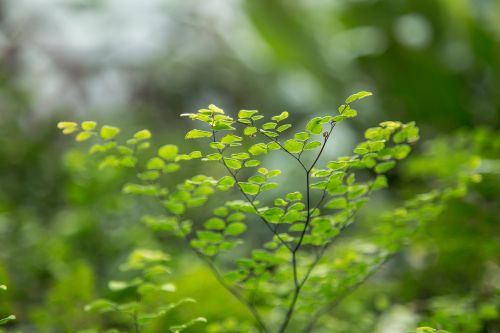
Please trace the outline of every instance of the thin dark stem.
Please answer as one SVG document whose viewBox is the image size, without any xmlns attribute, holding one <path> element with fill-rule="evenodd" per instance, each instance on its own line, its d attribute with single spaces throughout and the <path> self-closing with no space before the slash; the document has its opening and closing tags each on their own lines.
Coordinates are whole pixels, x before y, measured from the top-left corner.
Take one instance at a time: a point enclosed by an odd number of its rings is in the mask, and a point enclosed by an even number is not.
<svg viewBox="0 0 500 333">
<path fill-rule="evenodd" d="M 325 147 L 330 137 L 332 132 L 335 127 L 336 123 L 332 121 L 331 126 L 331 127 L 329 131 L 325 135 L 323 144 L 320 150 L 315 159 L 311 165 L 309 169 L 307 169 L 307 172 L 309 172 L 314 168 L 322 154 Z"/>
<path fill-rule="evenodd" d="M 319 260 L 321 256 L 317 258 L 312 266 L 308 270 L 303 280 L 299 282 L 298 271 L 298 262 L 297 255 L 309 226 L 311 219 L 311 207 L 310 184 L 310 173 L 317 163 L 322 154 L 336 123 L 332 121 L 330 130 L 324 134 L 324 140 L 321 148 L 315 159 L 309 168 L 305 167 L 300 158 L 291 153 L 280 144 L 277 140 L 272 140 L 275 142 L 286 152 L 299 162 L 305 172 L 306 180 L 306 206 L 307 212 L 306 221 L 296 246 L 292 249 L 292 267 L 294 283 L 294 290 L 291 302 L 289 306 L 284 319 L 279 329 L 279 333 L 285 332 L 293 314 L 301 289 L 307 280 L 314 267 Z M 324 194 L 323 197 L 320 201 L 324 200 Z M 319 205 L 319 202 L 316 206 L 316 209 Z M 268 138 L 270 137 L 264 134 Z"/>
</svg>

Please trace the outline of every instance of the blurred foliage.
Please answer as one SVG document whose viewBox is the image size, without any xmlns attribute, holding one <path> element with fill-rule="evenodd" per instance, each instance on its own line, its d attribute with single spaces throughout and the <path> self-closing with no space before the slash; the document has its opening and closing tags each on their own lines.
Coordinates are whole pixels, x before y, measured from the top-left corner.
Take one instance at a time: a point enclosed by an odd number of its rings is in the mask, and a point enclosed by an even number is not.
<svg viewBox="0 0 500 333">
<path fill-rule="evenodd" d="M 57 120 L 91 118 L 118 124 L 124 129 L 146 127 L 159 134 L 161 142 L 171 142 L 189 126 L 176 117 L 214 101 L 229 111 L 250 105 L 266 114 L 277 113 L 285 106 L 297 123 L 332 110 L 342 97 L 362 88 L 376 93 L 363 116 L 351 124 L 358 129 L 372 126 L 383 119 L 417 120 L 423 142 L 408 163 L 389 173 L 389 182 L 400 190 L 397 195 L 378 194 L 375 202 L 361 212 L 362 223 L 352 233 L 371 230 L 373 214 L 384 208 L 396 208 L 400 199 L 441 186 L 471 156 L 481 157 L 481 182 L 470 186 L 467 197 L 453 200 L 435 223 L 429 224 L 405 250 L 322 320 L 330 332 L 406 332 L 423 325 L 451 332 L 498 332 L 500 324 L 498 317 L 499 245 L 499 184 L 500 68 L 500 3 L 495 0 L 382 1 L 370 0 L 342 1 L 263 1 L 219 2 L 153 1 L 155 8 L 138 1 L 114 2 L 107 0 L 71 2 L 47 1 L 35 5 L 28 0 L 0 2 L 0 284 L 10 287 L 0 294 L 0 319 L 14 313 L 18 319 L 4 327 L 10 332 L 73 332 L 89 328 L 89 322 L 99 322 L 100 316 L 82 311 L 85 304 L 108 293 L 107 282 L 117 275 L 118 268 L 132 248 L 157 248 L 157 242 L 137 221 L 148 204 L 109 194 L 119 191 L 121 182 L 132 174 L 110 169 L 97 170 L 81 150 L 70 150 L 54 129 Z M 173 281 L 178 287 L 178 296 L 198 299 L 188 313 L 175 313 L 174 322 L 186 322 L 196 314 L 208 317 L 207 331 L 248 331 L 242 324 L 250 320 L 243 309 L 209 276 L 206 267 L 192 264 L 194 257 L 181 251 L 178 243 L 172 240 L 165 248 L 172 256 Z M 329 157 L 351 150 L 355 135 L 347 126 L 339 132 L 334 150 L 325 153 Z M 199 145 L 186 143 L 181 149 L 188 151 L 199 149 Z M 150 30 L 141 31 L 140 18 Z M 257 241 L 263 233 L 250 235 Z M 158 24 L 158 17 L 165 18 L 166 23 Z M 202 169 L 197 164 L 190 171 Z"/>
</svg>

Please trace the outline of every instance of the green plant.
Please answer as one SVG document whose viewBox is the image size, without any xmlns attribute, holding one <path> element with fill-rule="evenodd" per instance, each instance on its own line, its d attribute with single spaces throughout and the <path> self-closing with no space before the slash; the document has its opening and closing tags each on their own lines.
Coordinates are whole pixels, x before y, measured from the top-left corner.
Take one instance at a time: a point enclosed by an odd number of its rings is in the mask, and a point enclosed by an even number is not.
<svg viewBox="0 0 500 333">
<path fill-rule="evenodd" d="M 108 286 L 111 291 L 118 293 L 124 293 L 131 292 L 131 300 L 127 298 L 122 302 L 117 302 L 106 299 L 98 299 L 84 307 L 86 311 L 94 311 L 102 313 L 115 312 L 123 315 L 128 319 L 131 331 L 137 333 L 141 332 L 143 327 L 150 325 L 156 320 L 167 315 L 182 304 L 196 302 L 192 299 L 186 298 L 165 304 L 165 301 L 169 299 L 169 294 L 176 292 L 176 286 L 168 281 L 169 269 L 165 263 L 170 259 L 168 255 L 158 250 L 137 249 L 130 254 L 125 264 L 121 266 L 122 271 L 132 273 L 126 280 L 114 280 L 109 282 Z M 205 318 L 199 317 L 193 319 L 186 323 L 170 326 L 169 331 L 173 333 L 178 333 L 197 323 L 206 322 Z M 114 329 L 105 331 L 108 333 L 120 331 Z"/>
<path fill-rule="evenodd" d="M 111 126 L 103 126 L 98 130 L 96 122 L 62 122 L 58 125 L 65 135 L 75 133 L 77 142 L 97 137 L 102 141 L 90 147 L 90 152 L 103 154 L 99 167 L 111 166 L 137 169 L 138 182 L 124 184 L 123 193 L 155 198 L 166 211 L 163 215 L 145 215 L 142 221 L 155 232 L 172 234 L 183 239 L 212 270 L 220 283 L 248 308 L 262 332 L 311 332 L 319 321 L 379 268 L 405 244 L 419 226 L 435 218 L 441 211 L 447 199 L 464 194 L 465 178 L 445 189 L 419 195 L 382 217 L 374 235 L 366 239 L 340 239 L 340 235 L 353 223 L 356 215 L 374 192 L 388 186 L 386 173 L 396 166 L 397 161 L 406 158 L 411 149 L 410 145 L 419 139 L 418 130 L 414 123 L 385 122 L 364 132 L 366 140 L 357 145 L 351 155 L 320 163 L 335 126 L 357 114 L 350 104 L 372 94 L 367 92 L 360 92 L 351 96 L 338 109 L 338 114 L 311 118 L 305 130 L 286 136 L 292 125 L 284 122 L 289 116 L 285 111 L 266 122 L 257 110 L 241 110 L 236 118 L 229 117 L 222 109 L 212 105 L 195 113 L 181 115 L 200 122 L 202 126 L 188 132 L 185 139 L 206 139 L 211 150 L 208 154 L 197 150 L 183 155 L 175 145 L 164 145 L 151 154 L 151 134 L 147 129 L 137 132 L 123 144 L 115 139 L 121 130 Z M 181 161 L 198 160 L 219 163 L 226 174 L 216 178 L 204 175 L 196 175 L 170 189 L 164 186 L 161 176 L 179 171 Z M 281 185 L 275 180 L 283 171 L 264 167 L 262 157 L 274 151 L 287 155 L 302 175 L 299 181 Z M 224 254 L 243 243 L 241 236 L 250 228 L 269 230 L 268 238 L 250 251 L 249 256 L 228 260 Z M 234 200 L 217 199 L 215 204 L 208 199 L 216 193 L 218 197 L 234 188 L 241 192 L 242 199 Z M 197 214 L 203 216 L 204 223 L 190 220 L 192 210 L 202 206 L 210 207 Z M 293 188 L 278 195 L 269 194 L 279 186 Z M 220 257 L 224 260 L 224 270 L 220 269 Z M 338 245 L 334 252 L 331 248 L 334 242 Z"/>
<path fill-rule="evenodd" d="M 448 331 L 440 330 L 435 329 L 430 327 L 418 327 L 415 331 L 407 332 L 410 333 L 449 333 Z"/>
<path fill-rule="evenodd" d="M 14 315 L 10 315 L 8 316 L 0 319 L 0 325 L 4 325 L 14 320 L 16 320 L 16 317 Z M 7 287 L 4 285 L 0 285 L 0 290 L 7 290 Z M 1 333 L 3 331 L 1 330 L 0 330 Z"/>
</svg>

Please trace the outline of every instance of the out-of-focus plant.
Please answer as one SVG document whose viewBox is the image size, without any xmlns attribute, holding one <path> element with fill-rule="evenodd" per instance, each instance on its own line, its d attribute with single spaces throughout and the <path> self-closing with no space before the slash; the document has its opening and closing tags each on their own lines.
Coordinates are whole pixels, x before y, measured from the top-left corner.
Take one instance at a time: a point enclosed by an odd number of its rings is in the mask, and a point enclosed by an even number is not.
<svg viewBox="0 0 500 333">
<path fill-rule="evenodd" d="M 126 317 L 128 320 L 131 332 L 140 333 L 144 327 L 151 325 L 154 321 L 166 316 L 172 311 L 184 303 L 191 303 L 196 302 L 190 298 L 185 298 L 167 303 L 170 294 L 176 292 L 176 286 L 168 281 L 168 277 L 170 271 L 166 264 L 169 259 L 168 255 L 158 250 L 137 249 L 129 255 L 128 259 L 121 268 L 124 272 L 133 273 L 125 280 L 116 280 L 110 281 L 108 285 L 110 290 L 119 293 L 130 294 L 124 296 L 131 296 L 132 300 L 128 299 L 125 301 L 116 302 L 108 299 L 98 299 L 89 304 L 85 308 L 86 311 L 93 311 L 103 313 L 112 312 L 116 312 Z M 201 317 L 193 319 L 186 323 L 169 326 L 170 333 L 179 333 L 197 323 L 206 322 L 206 318 Z M 105 331 L 109 333 L 119 331 L 115 329 Z"/>
<path fill-rule="evenodd" d="M 396 166 L 396 162 L 407 157 L 420 132 L 414 123 L 385 122 L 364 132 L 366 140 L 355 147 L 353 155 L 340 157 L 319 167 L 319 162 L 336 125 L 358 114 L 350 105 L 372 93 L 360 92 L 349 97 L 338 109 L 338 115 L 311 118 L 305 129 L 290 136 L 285 135 L 292 125 L 284 122 L 289 113 L 283 112 L 262 123 L 263 116 L 256 110 L 241 110 L 236 118 L 229 117 L 222 109 L 212 105 L 195 113 L 182 115 L 201 122 L 202 127 L 187 132 L 186 139 L 209 139 L 210 153 L 195 152 L 180 154 L 176 145 L 167 144 L 151 155 L 151 133 L 147 130 L 139 131 L 124 143 L 116 141 L 120 129 L 112 126 L 97 127 L 95 122 L 62 122 L 58 125 L 65 134 L 75 134 L 76 141 L 85 141 L 95 136 L 102 141 L 91 146 L 90 153 L 103 153 L 100 167 L 119 166 L 136 169 L 140 183 L 127 183 L 123 189 L 124 193 L 155 198 L 166 210 L 166 214 L 144 216 L 143 222 L 156 232 L 172 234 L 183 239 L 213 271 L 219 282 L 249 309 L 261 332 L 309 332 L 314 330 L 319 320 L 359 286 L 405 244 L 420 226 L 434 219 L 442 210 L 447 200 L 464 194 L 469 178 L 464 177 L 442 190 L 436 189 L 407 201 L 403 206 L 384 216 L 373 237 L 338 248 L 333 256 L 331 245 L 354 221 L 356 215 L 373 192 L 387 187 L 386 173 Z M 302 174 L 297 180 L 297 191 L 275 195 L 267 194 L 280 185 L 273 180 L 281 174 L 281 170 L 270 170 L 262 165 L 260 157 L 272 151 L 281 152 L 290 157 Z M 180 162 L 197 159 L 218 162 L 227 174 L 217 179 L 204 175 L 197 175 L 182 182 L 174 189 L 164 188 L 160 176 L 180 170 Z M 240 237 L 249 227 L 257 227 L 257 222 L 269 231 L 269 238 L 251 251 L 251 255 L 228 263 L 223 254 L 234 249 L 244 241 Z M 205 208 L 206 218 L 202 227 L 192 222 L 189 215 L 192 208 L 210 205 L 209 198 L 233 188 L 240 190 L 242 199 L 227 201 L 219 197 L 213 210 Z M 222 259 L 228 269 L 219 269 Z M 243 223 L 248 217 L 259 221 Z"/>
<path fill-rule="evenodd" d="M 16 319 L 17 318 L 13 315 L 10 315 L 4 318 L 0 318 L 0 325 L 4 325 Z M 4 285 L 0 285 L 0 290 L 7 290 L 7 287 Z M 4 331 L 0 329 L 0 332 L 2 332 Z"/>
<path fill-rule="evenodd" d="M 429 327 L 418 327 L 415 331 L 407 332 L 410 333 L 450 333 L 447 331 L 443 330 L 439 330 Z"/>
</svg>

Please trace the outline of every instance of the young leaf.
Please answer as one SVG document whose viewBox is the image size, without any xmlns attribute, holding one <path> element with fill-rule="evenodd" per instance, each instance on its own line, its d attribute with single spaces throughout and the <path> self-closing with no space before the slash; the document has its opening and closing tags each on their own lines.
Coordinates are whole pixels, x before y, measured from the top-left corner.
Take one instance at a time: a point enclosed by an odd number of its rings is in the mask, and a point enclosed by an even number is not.
<svg viewBox="0 0 500 333">
<path fill-rule="evenodd" d="M 290 128 L 291 127 L 293 126 L 290 124 L 285 124 L 283 125 L 282 125 L 277 128 L 277 132 L 282 132 Z"/>
<path fill-rule="evenodd" d="M 222 219 L 213 217 L 215 218 L 211 218 L 204 223 L 204 227 L 207 229 L 214 230 L 223 230 L 225 227 L 226 226 L 224 221 Z"/>
<path fill-rule="evenodd" d="M 245 224 L 240 222 L 236 222 L 229 224 L 224 231 L 225 236 L 226 235 L 233 236 L 238 236 L 244 232 L 245 232 L 247 228 Z"/>
<path fill-rule="evenodd" d="M 323 125 L 322 118 L 320 117 L 315 117 L 309 121 L 306 127 L 307 131 L 311 132 L 313 134 L 321 134 L 321 133 L 323 129 Z"/>
<path fill-rule="evenodd" d="M 137 140 L 143 140 L 150 139 L 152 136 L 151 132 L 149 130 L 145 129 L 140 131 L 139 131 L 135 133 L 133 137 Z"/>
<path fill-rule="evenodd" d="M 174 145 L 168 144 L 169 145 L 165 145 L 160 148 L 159 147 L 158 154 L 159 156 L 168 161 L 173 161 L 177 155 L 178 151 L 178 147 Z"/>
<path fill-rule="evenodd" d="M 251 183 L 244 182 L 240 182 L 239 185 L 243 192 L 250 195 L 254 195 L 258 194 L 260 189 L 259 185 L 258 185 Z"/>
<path fill-rule="evenodd" d="M 80 132 L 75 138 L 75 139 L 77 142 L 81 142 L 87 140 L 91 137 L 92 137 L 93 133 L 89 132 Z"/>
<path fill-rule="evenodd" d="M 387 161 L 389 162 L 385 162 L 378 164 L 375 168 L 375 172 L 380 173 L 384 173 L 390 170 L 395 167 L 396 163 L 395 161 Z"/>
<path fill-rule="evenodd" d="M 110 140 L 114 138 L 120 131 L 120 129 L 116 127 L 108 126 L 107 127 L 106 125 L 102 127 L 100 133 L 101 138 L 105 140 Z"/>
<path fill-rule="evenodd" d="M 364 91 L 360 91 L 360 92 L 353 94 L 348 97 L 345 102 L 347 104 L 349 104 L 357 100 L 359 100 L 369 96 L 374 95 L 370 92 Z"/>
<path fill-rule="evenodd" d="M 283 111 L 280 115 L 274 116 L 271 118 L 273 121 L 279 122 L 287 118 L 288 118 L 289 115 L 287 111 Z"/>
<path fill-rule="evenodd" d="M 238 114 L 238 118 L 243 118 L 243 119 L 252 117 L 252 116 L 258 112 L 257 110 L 240 110 Z"/>
<path fill-rule="evenodd" d="M 212 135 L 212 133 L 211 132 L 195 129 L 193 129 L 186 134 L 185 138 L 188 139 L 193 139 L 207 137 L 211 137 Z"/>
<path fill-rule="evenodd" d="M 94 121 L 83 121 L 81 125 L 83 130 L 88 131 L 90 131 L 94 129 L 97 125 L 98 124 Z"/>
<path fill-rule="evenodd" d="M 304 143 L 293 139 L 288 139 L 284 144 L 284 148 L 290 152 L 291 153 L 300 153 L 302 150 L 304 146 Z"/>
</svg>

